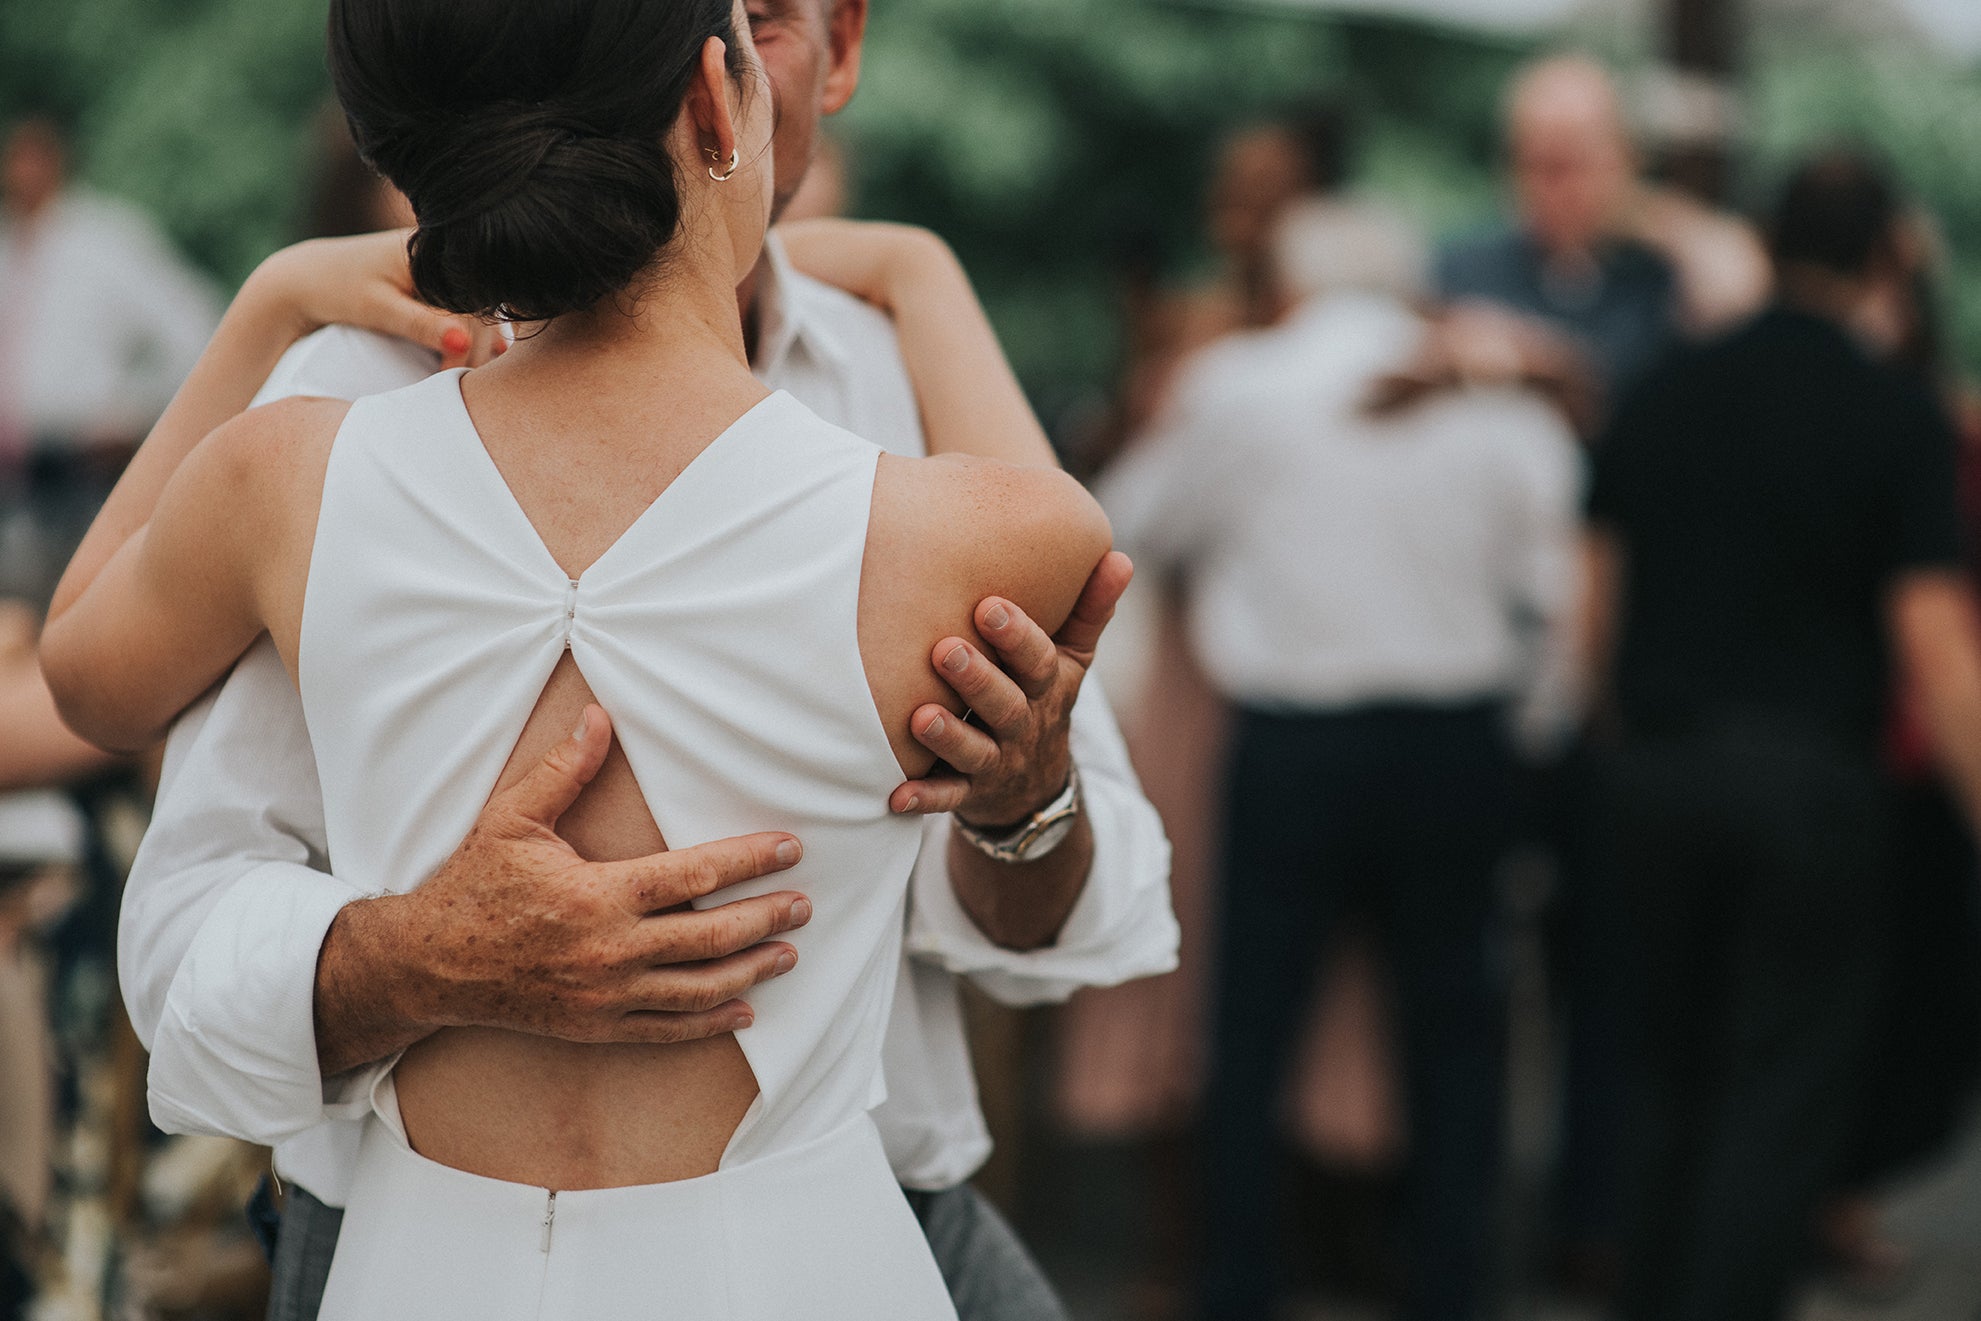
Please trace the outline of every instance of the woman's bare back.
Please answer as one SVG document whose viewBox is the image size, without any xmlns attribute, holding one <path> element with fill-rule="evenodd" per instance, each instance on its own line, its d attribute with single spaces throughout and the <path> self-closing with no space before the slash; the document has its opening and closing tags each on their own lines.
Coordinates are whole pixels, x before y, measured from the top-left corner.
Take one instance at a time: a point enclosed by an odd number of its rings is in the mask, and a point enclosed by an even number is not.
<svg viewBox="0 0 1981 1321">
<path fill-rule="evenodd" d="M 449 1028 L 407 1050 L 395 1072 L 400 1111 L 414 1149 L 439 1162 L 485 1176 L 551 1188 L 579 1189 L 665 1182 L 713 1173 L 758 1092 L 758 1082 L 735 1035 L 673 1045 L 591 1045 L 485 1028 Z M 1049 619 L 1063 617 L 1106 545 L 1104 525 L 1068 478 L 989 465 L 883 459 L 877 476 L 860 597 L 860 646 L 877 710 L 905 777 L 927 773 L 932 759 L 908 733 L 909 715 L 928 701 L 957 702 L 928 666 L 929 648 L 946 633 L 970 637 L 970 610 L 981 596 L 997 590 Z M 556 404 L 491 370 L 465 392 L 482 442 L 550 553 L 574 580 L 625 531 L 712 439 L 763 393 L 753 381 L 739 381 L 722 409 L 627 409 L 625 391 L 573 390 Z M 666 842 L 623 751 L 617 747 L 559 827 L 577 853 L 594 861 L 634 858 L 662 851 Z M 571 730 L 595 695 L 568 652 L 546 686 L 495 788 L 512 784 Z M 1041 524 L 1056 524 L 1062 545 L 1040 544 Z"/>
</svg>

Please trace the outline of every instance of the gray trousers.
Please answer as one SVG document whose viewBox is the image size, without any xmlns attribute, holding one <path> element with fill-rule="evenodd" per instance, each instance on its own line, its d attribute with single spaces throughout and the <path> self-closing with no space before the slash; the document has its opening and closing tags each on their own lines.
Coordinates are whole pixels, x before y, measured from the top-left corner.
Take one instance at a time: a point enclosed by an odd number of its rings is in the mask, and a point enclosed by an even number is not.
<svg viewBox="0 0 1981 1321">
<path fill-rule="evenodd" d="M 1036 1262 L 998 1211 L 972 1187 L 966 1185 L 937 1192 L 909 1191 L 907 1197 L 926 1233 L 933 1254 L 952 1295 L 960 1321 L 1068 1321 L 1067 1313 Z M 272 1280 L 267 1321 L 316 1321 L 344 1216 L 341 1209 L 328 1207 L 304 1189 L 290 1185 L 271 1252 Z M 267 1216 L 266 1188 L 259 1190 L 250 1217 Z"/>
</svg>

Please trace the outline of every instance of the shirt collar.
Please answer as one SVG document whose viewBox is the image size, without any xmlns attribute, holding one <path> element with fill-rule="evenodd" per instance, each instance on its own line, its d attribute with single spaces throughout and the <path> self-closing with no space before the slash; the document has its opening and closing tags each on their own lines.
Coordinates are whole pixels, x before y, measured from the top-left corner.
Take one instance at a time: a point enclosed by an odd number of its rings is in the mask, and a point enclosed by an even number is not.
<svg viewBox="0 0 1981 1321">
<path fill-rule="evenodd" d="M 757 350 L 752 366 L 755 373 L 766 380 L 779 374 L 794 352 L 805 351 L 824 364 L 843 367 L 849 365 L 845 348 L 821 315 L 818 303 L 819 282 L 799 272 L 791 263 L 780 236 L 773 232 L 767 235 L 756 288 Z"/>
</svg>

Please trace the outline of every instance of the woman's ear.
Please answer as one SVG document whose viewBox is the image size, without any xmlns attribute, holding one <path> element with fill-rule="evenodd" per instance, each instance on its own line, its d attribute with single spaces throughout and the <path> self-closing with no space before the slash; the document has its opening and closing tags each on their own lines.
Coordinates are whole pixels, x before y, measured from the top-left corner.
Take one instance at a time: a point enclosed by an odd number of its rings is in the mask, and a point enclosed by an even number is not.
<svg viewBox="0 0 1981 1321">
<path fill-rule="evenodd" d="M 718 37 L 709 37 L 702 48 L 696 76 L 686 98 L 687 107 L 704 160 L 720 174 L 734 157 L 739 145 L 731 101 L 734 85 L 728 70 L 726 44 Z"/>
</svg>

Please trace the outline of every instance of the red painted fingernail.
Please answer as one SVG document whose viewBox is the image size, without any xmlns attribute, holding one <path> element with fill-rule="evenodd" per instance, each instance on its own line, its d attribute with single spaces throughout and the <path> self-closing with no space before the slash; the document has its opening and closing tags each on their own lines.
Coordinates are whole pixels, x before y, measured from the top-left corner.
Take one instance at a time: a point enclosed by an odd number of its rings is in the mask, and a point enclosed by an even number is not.
<svg viewBox="0 0 1981 1321">
<path fill-rule="evenodd" d="M 464 354 L 468 351 L 471 343 L 468 333 L 459 327 L 450 327 L 443 333 L 442 344 L 444 353 L 450 356 L 456 356 Z"/>
</svg>

